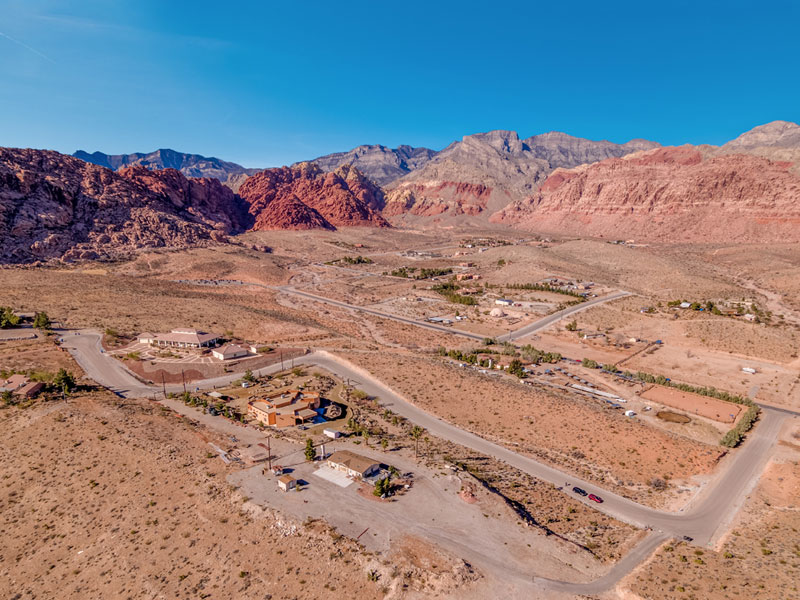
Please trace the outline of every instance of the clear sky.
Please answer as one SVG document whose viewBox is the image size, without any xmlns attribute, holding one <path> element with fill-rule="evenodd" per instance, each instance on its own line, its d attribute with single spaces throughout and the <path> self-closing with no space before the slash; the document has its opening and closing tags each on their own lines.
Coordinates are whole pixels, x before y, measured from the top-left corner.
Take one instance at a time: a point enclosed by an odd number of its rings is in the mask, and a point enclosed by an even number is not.
<svg viewBox="0 0 800 600">
<path fill-rule="evenodd" d="M 638 136 L 667 144 L 725 142 L 751 127 L 778 119 L 800 122 L 800 4 L 797 0 L 620 2 L 406 1 L 336 1 L 75 0 L 0 0 L 0 145 L 124 153 L 168 147 L 261 167 L 285 164 L 366 143 L 423 145 L 437 150 L 469 133 L 512 128 L 523 137 L 556 129 L 588 138 L 623 142 Z"/>
</svg>

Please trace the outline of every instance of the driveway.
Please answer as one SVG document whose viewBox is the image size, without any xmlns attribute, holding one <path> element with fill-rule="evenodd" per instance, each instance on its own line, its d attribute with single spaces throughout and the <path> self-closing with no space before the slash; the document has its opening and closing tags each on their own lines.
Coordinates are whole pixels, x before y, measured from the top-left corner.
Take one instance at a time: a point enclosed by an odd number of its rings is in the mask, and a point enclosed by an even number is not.
<svg viewBox="0 0 800 600">
<path fill-rule="evenodd" d="M 322 465 L 312 473 L 316 476 L 343 488 L 348 487 L 354 483 L 353 479 L 343 472 L 334 469 L 325 465 Z"/>
<path fill-rule="evenodd" d="M 326 352 L 317 352 L 295 359 L 296 364 L 317 365 L 342 378 L 346 378 L 363 391 L 379 399 L 380 403 L 428 430 L 432 434 L 502 461 L 522 471 L 556 486 L 575 485 L 600 494 L 606 501 L 600 505 L 581 499 L 588 505 L 620 520 L 641 527 L 650 527 L 655 531 L 635 549 L 632 557 L 625 557 L 618 568 L 594 583 L 582 593 L 598 593 L 597 586 L 609 588 L 632 568 L 632 564 L 644 557 L 664 539 L 671 536 L 690 536 L 700 545 L 709 543 L 721 527 L 732 519 L 757 481 L 769 457 L 784 420 L 794 413 L 763 407 L 762 418 L 728 466 L 706 489 L 702 497 L 689 509 L 676 512 L 658 511 L 599 488 L 574 476 L 498 445 L 457 427 L 415 406 L 373 377 L 368 372 Z M 90 331 L 63 335 L 65 345 L 91 378 L 122 396 L 154 396 L 159 388 L 141 383 L 118 362 L 100 350 L 100 334 Z M 224 385 L 239 377 L 233 374 L 192 384 L 203 389 Z M 261 375 L 279 371 L 281 365 L 272 365 L 256 372 Z M 167 391 L 180 392 L 183 386 L 167 386 Z M 558 586 L 553 582 L 542 580 L 541 585 Z"/>
</svg>

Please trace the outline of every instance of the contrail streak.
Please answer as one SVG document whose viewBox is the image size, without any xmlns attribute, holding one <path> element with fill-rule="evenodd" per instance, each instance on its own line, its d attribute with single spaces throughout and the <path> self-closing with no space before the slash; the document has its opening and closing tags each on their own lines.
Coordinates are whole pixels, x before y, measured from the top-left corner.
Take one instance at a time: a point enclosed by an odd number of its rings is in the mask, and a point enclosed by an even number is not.
<svg viewBox="0 0 800 600">
<path fill-rule="evenodd" d="M 46 55 L 21 41 L 14 38 L 0 31 L 0 36 L 5 38 L 16 44 L 21 46 L 26 49 L 40 57 L 54 64 L 58 63 Z"/>
</svg>

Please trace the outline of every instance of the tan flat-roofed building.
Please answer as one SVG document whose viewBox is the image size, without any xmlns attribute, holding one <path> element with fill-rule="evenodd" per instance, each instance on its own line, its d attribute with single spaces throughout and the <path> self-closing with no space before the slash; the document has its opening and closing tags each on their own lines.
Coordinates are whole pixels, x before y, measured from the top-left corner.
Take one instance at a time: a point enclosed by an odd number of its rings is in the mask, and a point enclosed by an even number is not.
<svg viewBox="0 0 800 600">
<path fill-rule="evenodd" d="M 28 377 L 22 374 L 13 374 L 5 380 L 0 379 L 0 392 L 5 391 L 14 391 L 20 388 L 28 383 L 29 381 Z"/>
</svg>

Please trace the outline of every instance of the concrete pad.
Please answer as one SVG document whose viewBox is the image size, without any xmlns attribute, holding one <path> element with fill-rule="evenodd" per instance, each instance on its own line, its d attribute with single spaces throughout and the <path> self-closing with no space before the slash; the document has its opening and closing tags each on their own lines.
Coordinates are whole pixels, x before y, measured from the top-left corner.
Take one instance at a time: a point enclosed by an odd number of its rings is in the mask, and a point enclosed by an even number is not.
<svg viewBox="0 0 800 600">
<path fill-rule="evenodd" d="M 338 471 L 327 466 L 322 466 L 313 473 L 316 476 L 331 482 L 343 488 L 345 488 L 354 483 L 345 472 Z"/>
</svg>

